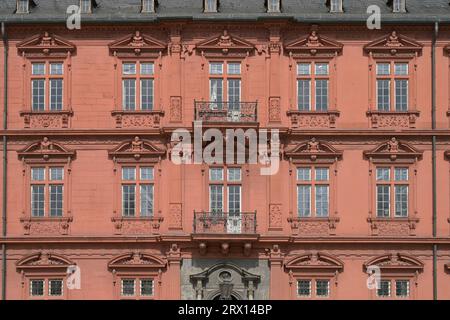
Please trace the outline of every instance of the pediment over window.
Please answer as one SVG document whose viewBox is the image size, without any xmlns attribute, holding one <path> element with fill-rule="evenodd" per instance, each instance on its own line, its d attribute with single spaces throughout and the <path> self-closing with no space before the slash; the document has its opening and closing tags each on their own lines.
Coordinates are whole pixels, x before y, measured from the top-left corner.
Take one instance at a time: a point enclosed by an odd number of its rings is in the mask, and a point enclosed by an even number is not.
<svg viewBox="0 0 450 320">
<path fill-rule="evenodd" d="M 129 268 L 164 268 L 166 265 L 166 261 L 156 256 L 148 254 L 144 254 L 139 252 L 130 253 L 124 254 L 114 258 L 108 263 L 108 267 L 112 269 Z"/>
<path fill-rule="evenodd" d="M 313 269 L 317 270 L 317 269 L 329 271 L 343 271 L 344 265 L 342 261 L 336 258 L 331 256 L 324 253 L 318 253 L 311 253 L 303 255 L 298 255 L 292 258 L 287 258 L 284 264 L 286 269 L 296 271 L 308 270 Z"/>
<path fill-rule="evenodd" d="M 373 149 L 369 151 L 364 151 L 364 156 L 372 160 L 379 161 L 401 161 L 414 162 L 422 157 L 423 152 L 418 150 L 411 145 L 405 142 L 399 141 L 394 137 L 387 141 L 382 143 Z"/>
<path fill-rule="evenodd" d="M 130 160 L 137 160 L 144 159 L 157 162 L 165 155 L 166 152 L 167 151 L 147 140 L 142 140 L 137 136 L 131 141 L 125 142 L 121 144 L 117 147 L 109 152 L 109 156 L 113 158 L 115 161 L 120 162 Z"/>
<path fill-rule="evenodd" d="M 422 271 L 425 265 L 420 261 L 410 256 L 405 255 L 398 253 L 394 254 L 389 254 L 377 257 L 370 260 L 363 264 L 366 270 L 369 266 L 377 266 L 383 271 L 409 271 L 413 272 L 418 271 Z"/>
<path fill-rule="evenodd" d="M 110 53 L 119 57 L 132 57 L 136 56 L 145 57 L 153 57 L 155 58 L 162 54 L 163 51 L 167 48 L 166 44 L 158 40 L 147 35 L 141 34 L 140 31 L 136 31 L 136 32 L 109 44 Z"/>
<path fill-rule="evenodd" d="M 66 161 L 72 160 L 75 156 L 75 152 L 65 147 L 61 144 L 56 142 L 51 141 L 45 136 L 42 141 L 34 142 L 18 152 L 19 159 L 26 161 L 29 160 L 46 160 L 44 161 L 53 160 L 59 160 L 63 159 Z"/>
<path fill-rule="evenodd" d="M 70 42 L 62 38 L 51 34 L 47 32 L 41 35 L 36 35 L 18 44 L 17 43 L 17 47 L 19 54 L 28 57 L 66 57 L 71 54 L 76 50 L 76 46 Z"/>
<path fill-rule="evenodd" d="M 69 259 L 63 256 L 51 253 L 43 252 L 40 252 L 27 256 L 23 258 L 16 263 L 16 267 L 18 270 L 36 268 L 49 268 L 53 269 L 58 268 L 66 268 L 71 265 L 75 265 L 75 263 Z"/>
<path fill-rule="evenodd" d="M 290 159 L 294 162 L 299 162 L 303 161 L 310 162 L 310 161 L 327 162 L 332 163 L 342 158 L 343 152 L 336 149 L 329 144 L 322 141 L 316 140 L 316 138 L 312 138 L 311 140 L 303 142 L 293 146 L 288 146 L 285 152 L 285 156 Z"/>
<path fill-rule="evenodd" d="M 419 43 L 412 39 L 402 35 L 397 34 L 396 30 L 391 32 L 391 33 L 376 40 L 364 46 L 364 51 L 370 54 L 375 57 L 388 57 L 392 56 L 397 57 L 413 57 L 417 55 L 421 54 L 423 45 Z"/>
<path fill-rule="evenodd" d="M 245 40 L 233 35 L 230 35 L 226 29 L 225 29 L 222 34 L 200 42 L 195 46 L 199 53 L 207 57 L 224 57 L 222 56 L 239 57 L 244 58 L 249 55 L 253 53 L 256 48 L 255 45 Z"/>
<path fill-rule="evenodd" d="M 309 35 L 300 38 L 287 43 L 285 46 L 285 50 L 291 55 L 298 58 L 305 57 L 329 57 L 331 58 L 342 53 L 343 48 L 343 44 L 340 43 L 324 36 L 319 35 L 317 28 L 313 28 Z"/>
</svg>

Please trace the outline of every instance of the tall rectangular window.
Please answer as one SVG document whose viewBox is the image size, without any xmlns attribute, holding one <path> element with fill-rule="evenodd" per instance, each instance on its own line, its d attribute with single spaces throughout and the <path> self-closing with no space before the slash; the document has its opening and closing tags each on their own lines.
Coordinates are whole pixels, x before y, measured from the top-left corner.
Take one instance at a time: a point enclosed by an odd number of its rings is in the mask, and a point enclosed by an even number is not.
<svg viewBox="0 0 450 320">
<path fill-rule="evenodd" d="M 63 68 L 63 63 L 57 62 L 48 63 L 46 62 L 38 62 L 32 63 L 31 82 L 31 102 L 33 111 L 43 111 L 47 110 L 54 111 L 59 111 L 63 109 L 63 95 L 64 91 Z"/>
<path fill-rule="evenodd" d="M 315 62 L 313 63 L 297 63 L 297 96 L 298 110 L 303 111 L 310 111 L 313 105 L 315 111 L 327 111 L 329 102 L 329 67 L 328 63 Z"/>
<path fill-rule="evenodd" d="M 376 83 L 377 89 L 377 111 L 392 111 L 403 112 L 408 111 L 409 97 L 409 67 L 408 63 L 400 62 L 382 62 L 377 63 L 376 70 L 377 78 Z"/>
<path fill-rule="evenodd" d="M 122 216 L 133 217 L 138 214 L 142 217 L 148 217 L 153 216 L 154 208 L 154 178 L 153 167 L 140 166 L 122 167 Z"/>
<path fill-rule="evenodd" d="M 210 183 L 209 187 L 210 195 L 210 210 L 213 212 L 219 212 L 226 211 L 232 214 L 240 214 L 241 210 L 241 194 L 242 190 L 241 185 L 241 168 L 210 168 L 209 175 L 209 179 Z M 225 203 L 223 199 L 227 200 Z"/>
<path fill-rule="evenodd" d="M 122 101 L 123 109 L 129 111 L 141 110 L 146 111 L 154 110 L 154 66 L 153 62 L 124 62 L 122 65 Z"/>
<path fill-rule="evenodd" d="M 409 197 L 409 185 L 408 168 L 396 167 L 378 167 L 376 170 L 376 209 L 378 217 L 391 217 L 391 208 L 394 208 L 394 217 L 408 217 Z"/>
<path fill-rule="evenodd" d="M 210 101 L 215 102 L 211 107 L 218 109 L 223 109 L 227 103 L 230 111 L 240 111 L 241 91 L 241 62 L 210 62 L 209 66 L 210 96 Z"/>
<path fill-rule="evenodd" d="M 329 217 L 329 169 L 324 167 L 299 167 L 297 170 L 297 208 L 299 217 L 309 217 L 314 213 L 316 217 Z M 312 203 L 311 199 L 315 199 Z"/>
</svg>

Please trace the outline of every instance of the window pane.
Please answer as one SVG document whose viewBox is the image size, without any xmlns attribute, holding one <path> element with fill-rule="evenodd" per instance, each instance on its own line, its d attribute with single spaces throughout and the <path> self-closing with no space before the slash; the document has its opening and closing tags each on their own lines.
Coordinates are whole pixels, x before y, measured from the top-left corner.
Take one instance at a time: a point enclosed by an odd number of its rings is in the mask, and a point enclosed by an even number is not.
<svg viewBox="0 0 450 320">
<path fill-rule="evenodd" d="M 154 190 L 153 185 L 149 184 L 150 185 L 141 185 L 140 188 L 140 215 L 143 216 L 152 216 L 153 214 L 153 205 L 154 193 L 153 195 Z"/>
<path fill-rule="evenodd" d="M 53 75 L 63 75 L 63 64 L 61 63 L 51 63 L 50 66 L 50 74 Z"/>
<path fill-rule="evenodd" d="M 31 168 L 31 176 L 33 181 L 44 181 L 45 179 L 45 168 L 38 168 L 34 167 L 36 168 Z"/>
<path fill-rule="evenodd" d="M 328 80 L 316 80 L 316 110 L 319 111 L 326 111 L 328 108 Z"/>
<path fill-rule="evenodd" d="M 62 296 L 63 292 L 63 280 L 59 279 L 51 279 L 53 280 L 49 280 L 49 295 L 52 296 Z"/>
<path fill-rule="evenodd" d="M 122 180 L 131 181 L 135 181 L 136 179 L 136 168 L 134 167 L 123 167 L 122 170 Z"/>
<path fill-rule="evenodd" d="M 329 187 L 327 186 L 320 185 L 316 185 L 315 190 L 315 194 L 316 216 L 321 217 L 327 217 L 329 213 Z"/>
<path fill-rule="evenodd" d="M 315 74 L 318 75 L 328 75 L 329 71 L 328 68 L 328 64 L 326 63 L 316 63 L 315 66 Z"/>
<path fill-rule="evenodd" d="M 395 66 L 395 75 L 408 75 L 408 64 L 406 63 L 396 63 Z"/>
<path fill-rule="evenodd" d="M 43 185 L 32 185 L 31 188 L 31 212 L 33 217 L 40 217 L 44 216 L 44 209 L 45 203 L 44 205 L 45 193 L 45 186 Z"/>
<path fill-rule="evenodd" d="M 210 82 L 210 100 L 213 102 L 223 102 L 223 83 L 222 79 L 211 79 Z M 220 104 L 218 107 L 222 108 L 221 107 Z"/>
<path fill-rule="evenodd" d="M 390 64 L 388 63 L 381 63 L 377 64 L 377 75 L 390 75 Z"/>
<path fill-rule="evenodd" d="M 310 109 L 310 80 L 299 80 L 297 81 L 298 93 L 298 109 L 301 111 L 309 111 Z"/>
<path fill-rule="evenodd" d="M 376 169 L 377 175 L 377 181 L 390 181 L 390 168 L 378 168 Z"/>
<path fill-rule="evenodd" d="M 135 110 L 136 106 L 136 80 L 132 79 L 127 79 L 123 80 L 123 108 L 126 110 Z"/>
<path fill-rule="evenodd" d="M 50 110 L 55 111 L 62 110 L 63 104 L 63 80 L 61 79 L 51 79 L 50 82 Z"/>
<path fill-rule="evenodd" d="M 80 8 L 82 13 L 90 13 L 91 11 L 91 0 L 81 0 L 81 8 Z"/>
<path fill-rule="evenodd" d="M 49 187 L 50 199 L 50 216 L 55 217 L 61 217 L 63 214 L 63 185 L 50 185 Z"/>
<path fill-rule="evenodd" d="M 310 75 L 311 65 L 308 63 L 300 63 L 298 64 L 297 65 L 297 74 L 300 75 Z"/>
<path fill-rule="evenodd" d="M 386 185 L 377 185 L 377 216 L 380 217 L 389 217 L 390 215 L 390 186 Z"/>
<path fill-rule="evenodd" d="M 233 75 L 240 75 L 241 73 L 241 64 L 239 63 L 228 63 L 228 74 Z"/>
<path fill-rule="evenodd" d="M 233 186 L 228 186 L 228 211 L 231 213 L 239 213 L 241 210 L 241 186 L 237 185 L 231 185 Z"/>
<path fill-rule="evenodd" d="M 140 64 L 141 68 L 141 71 L 140 69 L 141 75 L 153 75 L 154 73 L 154 64 L 152 63 L 142 63 Z"/>
<path fill-rule="evenodd" d="M 297 188 L 298 213 L 299 217 L 307 217 L 311 215 L 311 211 L 310 213 L 311 207 L 311 186 L 307 185 L 299 185 Z"/>
<path fill-rule="evenodd" d="M 380 283 L 380 287 L 377 291 L 377 295 L 380 297 L 390 297 L 391 293 L 391 284 L 390 280 L 381 280 Z"/>
<path fill-rule="evenodd" d="M 38 279 L 40 280 L 31 280 L 30 283 L 30 295 L 33 296 L 43 296 L 44 294 L 44 280 Z"/>
<path fill-rule="evenodd" d="M 32 75 L 45 75 L 45 63 L 33 63 L 32 66 Z"/>
<path fill-rule="evenodd" d="M 229 168 L 228 171 L 228 181 L 232 181 L 230 182 L 237 181 L 241 181 L 241 169 L 239 168 Z"/>
<path fill-rule="evenodd" d="M 269 0 L 268 3 L 268 12 L 279 12 L 280 10 L 279 5 L 279 1 L 281 0 Z"/>
<path fill-rule="evenodd" d="M 408 186 L 404 185 L 399 185 L 395 186 L 395 216 L 400 217 L 407 217 L 408 215 Z"/>
<path fill-rule="evenodd" d="M 205 6 L 205 11 L 208 12 L 216 12 L 217 10 L 217 0 L 204 0 L 206 1 Z"/>
<path fill-rule="evenodd" d="M 407 111 L 408 107 L 408 80 L 395 80 L 395 101 L 396 111 Z"/>
<path fill-rule="evenodd" d="M 399 297 L 409 297 L 410 292 L 409 285 L 409 281 L 407 280 L 396 280 L 396 296 Z"/>
<path fill-rule="evenodd" d="M 396 168 L 394 169 L 395 175 L 395 181 L 408 181 L 408 168 Z"/>
<path fill-rule="evenodd" d="M 329 295 L 329 281 L 327 280 L 317 280 L 316 283 L 316 296 L 319 297 L 328 297 Z"/>
<path fill-rule="evenodd" d="M 210 208 L 211 212 L 222 212 L 223 210 L 223 186 L 221 185 L 210 185 Z"/>
<path fill-rule="evenodd" d="M 154 12 L 154 0 L 143 0 L 142 3 L 142 12 Z"/>
<path fill-rule="evenodd" d="M 327 168 L 316 168 L 315 171 L 315 180 L 318 181 L 328 181 L 329 179 L 329 169 Z"/>
<path fill-rule="evenodd" d="M 29 0 L 19 0 L 17 8 L 17 13 L 28 13 L 29 4 Z"/>
<path fill-rule="evenodd" d="M 122 67 L 123 67 L 123 75 L 135 75 L 136 73 L 136 64 L 134 63 L 124 63 Z"/>
<path fill-rule="evenodd" d="M 144 110 L 151 110 L 153 109 L 154 101 L 154 83 L 153 79 L 142 79 L 141 82 L 141 109 Z"/>
<path fill-rule="evenodd" d="M 61 167 L 53 167 L 51 168 L 50 169 L 50 180 L 53 181 L 59 181 L 63 180 L 64 176 L 64 169 Z"/>
<path fill-rule="evenodd" d="M 390 109 L 390 80 L 377 80 L 377 107 L 379 111 L 389 111 Z"/>
<path fill-rule="evenodd" d="M 239 111 L 240 107 L 239 102 L 240 102 L 241 88 L 241 80 L 237 79 L 230 79 L 232 80 L 228 80 L 228 94 L 229 110 L 232 111 Z"/>
<path fill-rule="evenodd" d="M 214 62 L 210 63 L 210 74 L 218 75 L 222 75 L 223 73 L 223 63 L 219 62 Z"/>
<path fill-rule="evenodd" d="M 35 80 L 32 80 L 32 107 L 33 111 L 43 111 L 45 108 L 45 80 L 43 79 L 39 79 Z"/>
<path fill-rule="evenodd" d="M 154 287 L 153 286 L 153 280 L 151 279 L 141 279 L 140 294 L 142 296 L 153 296 Z"/>
<path fill-rule="evenodd" d="M 121 294 L 124 296 L 134 296 L 135 294 L 135 280 L 133 279 L 122 279 L 121 284 Z"/>
<path fill-rule="evenodd" d="M 311 169 L 309 168 L 297 168 L 297 180 L 304 181 L 310 181 L 311 179 Z"/>
<path fill-rule="evenodd" d="M 300 280 L 298 281 L 297 282 L 297 290 L 298 296 L 303 297 L 310 297 L 311 293 L 311 281 L 309 280 Z"/>
<path fill-rule="evenodd" d="M 154 172 L 152 167 L 141 167 L 140 170 L 140 179 L 143 180 L 153 180 L 154 178 Z"/>
<path fill-rule="evenodd" d="M 122 188 L 122 208 L 123 216 L 135 216 L 135 207 L 136 201 L 135 203 L 136 198 L 135 193 L 136 190 L 135 185 L 123 185 Z"/>
<path fill-rule="evenodd" d="M 223 181 L 223 169 L 221 168 L 210 168 L 210 181 Z"/>
</svg>

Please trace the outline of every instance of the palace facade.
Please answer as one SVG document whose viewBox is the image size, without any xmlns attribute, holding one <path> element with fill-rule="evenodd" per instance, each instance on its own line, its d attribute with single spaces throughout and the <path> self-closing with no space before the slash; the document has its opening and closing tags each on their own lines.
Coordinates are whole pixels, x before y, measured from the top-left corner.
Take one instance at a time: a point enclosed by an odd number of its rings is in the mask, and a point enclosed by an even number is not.
<svg viewBox="0 0 450 320">
<path fill-rule="evenodd" d="M 448 1 L 258 0 L 123 0 L 117 1 L 95 0 L 3 0 L 0 7 L 3 40 L 0 49 L 0 84 L 2 152 L 1 192 L 2 214 L 2 276 L 0 280 L 3 299 L 431 299 L 450 299 L 450 6 Z M 178 151 L 173 135 L 181 128 L 193 136 L 183 144 L 194 145 L 194 126 L 201 121 L 203 132 L 225 133 L 227 129 L 259 132 L 279 132 L 279 153 L 271 141 L 267 155 L 280 157 L 279 169 L 272 175 L 260 174 L 266 163 L 250 163 L 249 139 L 241 141 L 247 162 L 241 163 L 190 163 L 191 151 Z M 366 23 L 370 4 L 380 9 L 381 29 L 369 29 Z M 201 147 L 211 147 L 204 138 Z"/>
</svg>

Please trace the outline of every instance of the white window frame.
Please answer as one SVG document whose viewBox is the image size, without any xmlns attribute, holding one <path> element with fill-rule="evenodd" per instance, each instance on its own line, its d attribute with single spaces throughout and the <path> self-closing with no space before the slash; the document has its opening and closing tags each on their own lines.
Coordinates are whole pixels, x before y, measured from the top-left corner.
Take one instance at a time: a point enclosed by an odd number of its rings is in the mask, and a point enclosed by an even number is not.
<svg viewBox="0 0 450 320">
<path fill-rule="evenodd" d="M 155 0 L 141 0 L 141 13 L 154 13 L 155 11 Z"/>
<path fill-rule="evenodd" d="M 30 11 L 30 5 L 29 0 L 17 0 L 16 5 L 16 13 L 19 14 L 28 14 Z"/>
<path fill-rule="evenodd" d="M 214 13 L 218 12 L 218 0 L 204 0 L 204 12 L 207 13 Z"/>
<path fill-rule="evenodd" d="M 92 6 L 93 8 L 92 0 L 80 0 L 80 12 L 83 13 L 92 13 Z M 84 10 L 87 8 L 84 5 L 87 3 L 85 2 L 89 2 L 89 6 L 88 10 Z"/>
<path fill-rule="evenodd" d="M 267 0 L 267 12 L 270 13 L 277 13 L 281 12 L 281 1 L 279 0 Z"/>
<path fill-rule="evenodd" d="M 330 0 L 330 12 L 333 13 L 338 13 L 343 12 L 343 9 L 342 0 Z"/>
</svg>

